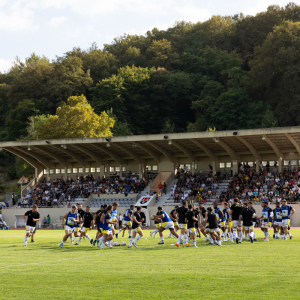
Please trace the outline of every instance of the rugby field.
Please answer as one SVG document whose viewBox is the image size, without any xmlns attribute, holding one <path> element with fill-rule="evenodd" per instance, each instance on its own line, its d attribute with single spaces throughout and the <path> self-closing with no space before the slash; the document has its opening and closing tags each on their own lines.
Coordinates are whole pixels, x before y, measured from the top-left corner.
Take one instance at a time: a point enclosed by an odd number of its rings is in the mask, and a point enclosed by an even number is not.
<svg viewBox="0 0 300 300">
<path fill-rule="evenodd" d="M 62 241 L 63 230 L 38 230 L 36 234 L 35 243 L 28 242 L 27 248 L 23 247 L 25 230 L 0 231 L 0 299 L 222 299 L 294 299 L 299 298 L 300 278 L 298 274 L 300 267 L 299 249 L 300 243 L 300 229 L 292 229 L 293 239 L 263 241 L 263 235 L 260 230 L 256 230 L 258 241 L 252 244 L 246 241 L 241 244 L 231 244 L 225 241 L 222 247 L 216 246 L 210 246 L 204 243 L 204 238 L 197 240 L 198 248 L 178 248 L 170 245 L 176 243 L 175 238 L 167 239 L 169 232 L 165 232 L 165 245 L 158 245 L 160 238 L 150 238 L 149 231 L 144 231 L 144 236 L 138 243 L 138 248 L 116 247 L 112 249 L 107 248 L 100 250 L 96 247 L 91 246 L 88 240 L 83 240 L 79 246 L 73 245 L 68 241 L 62 249 L 57 245 Z M 118 238 L 117 242 L 124 241 L 129 242 L 127 231 L 126 238 Z M 96 230 L 88 233 L 94 238 Z"/>
</svg>

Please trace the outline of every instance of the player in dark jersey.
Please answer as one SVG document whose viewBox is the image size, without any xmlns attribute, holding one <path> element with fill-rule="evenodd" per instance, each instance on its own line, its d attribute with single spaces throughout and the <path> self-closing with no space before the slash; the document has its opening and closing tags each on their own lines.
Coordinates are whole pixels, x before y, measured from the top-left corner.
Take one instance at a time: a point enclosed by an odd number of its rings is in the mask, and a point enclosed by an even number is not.
<svg viewBox="0 0 300 300">
<path fill-rule="evenodd" d="M 253 242 L 253 211 L 249 208 L 248 207 L 248 203 L 244 201 L 243 208 L 240 213 L 239 220 L 240 223 L 244 223 L 243 224 L 245 230 L 245 234 L 248 235 L 249 233 L 249 238 L 252 244 Z M 239 239 L 238 243 L 242 243 L 242 239 Z"/>
<path fill-rule="evenodd" d="M 231 226 L 229 210 L 229 206 L 227 202 L 224 202 L 223 207 L 224 205 L 223 214 L 225 218 L 225 231 L 224 235 L 225 235 L 224 241 L 227 241 L 227 237 L 226 230 L 228 231 L 229 239 L 230 237 L 230 242 L 233 242 L 233 239 L 231 230 Z"/>
<path fill-rule="evenodd" d="M 24 214 L 24 221 L 26 224 L 26 233 L 24 243 L 24 247 L 27 247 L 27 243 L 30 235 L 34 233 L 36 228 L 36 222 L 39 221 L 40 221 L 40 214 L 39 214 L 37 205 L 33 205 L 32 208 L 32 210 L 28 211 Z"/>
<path fill-rule="evenodd" d="M 176 233 L 178 229 L 179 230 L 177 215 L 177 212 L 176 211 L 179 206 L 177 204 L 174 209 L 171 211 L 169 216 L 173 222 L 174 224 L 174 229 Z M 171 231 L 168 238 L 171 238 L 172 236 L 172 234 Z M 175 237 L 174 234 L 173 237 Z"/>
<path fill-rule="evenodd" d="M 240 237 L 240 239 L 243 237 L 242 226 L 240 225 L 239 218 L 242 207 L 239 203 L 239 201 L 236 197 L 233 204 L 230 208 L 229 214 L 230 214 L 232 222 L 233 222 L 232 226 L 233 234 L 233 239 L 237 240 L 236 241 L 237 244 Z M 238 238 L 237 235 L 237 229 L 238 231 Z"/>
<path fill-rule="evenodd" d="M 273 219 L 273 227 L 274 231 L 273 238 L 277 239 L 281 238 L 279 236 L 279 230 L 281 230 L 281 234 L 283 233 L 282 228 L 282 217 L 280 213 L 281 213 L 281 206 L 280 202 L 277 202 L 276 205 L 275 209 L 273 211 L 274 218 Z"/>
<path fill-rule="evenodd" d="M 188 233 L 186 219 L 186 215 L 188 211 L 187 205 L 187 201 L 183 201 L 182 206 L 176 209 L 177 212 L 179 225 L 181 232 L 179 236 L 177 241 L 176 246 L 179 247 L 179 245 L 183 236 L 184 236 L 185 242 L 187 245 L 188 243 Z M 184 243 L 183 244 L 184 246 Z"/>
<path fill-rule="evenodd" d="M 139 205 L 137 208 L 137 211 L 133 213 L 132 220 L 132 236 L 129 243 L 128 248 L 132 248 L 132 244 L 133 245 L 136 247 L 137 247 L 136 242 L 143 236 L 143 232 L 140 226 L 141 226 L 144 220 L 141 216 L 140 214 L 142 210 L 142 209 Z"/>
<path fill-rule="evenodd" d="M 157 227 L 157 229 L 153 231 L 150 231 L 150 235 L 152 238 L 152 235 L 154 239 L 155 238 L 157 233 L 159 232 L 159 229 L 161 225 L 161 219 L 154 218 L 154 222 L 156 227 Z M 161 213 L 157 212 L 156 215 L 158 215 Z"/>
<path fill-rule="evenodd" d="M 205 242 L 209 241 L 210 240 L 206 233 L 206 225 L 205 218 L 206 220 L 207 211 L 205 207 L 201 204 L 199 205 L 200 211 L 200 215 L 202 219 L 202 221 L 200 223 L 200 231 L 202 232 L 206 239 Z"/>
<path fill-rule="evenodd" d="M 111 225 L 116 225 L 117 223 L 116 221 L 112 221 L 111 218 L 111 214 L 113 209 L 112 205 L 109 205 L 104 213 L 103 212 L 100 218 L 100 227 L 102 223 L 101 231 L 103 235 L 100 239 L 100 250 L 103 249 L 104 245 L 107 247 L 112 248 L 114 247 L 107 241 L 111 241 L 113 238 L 112 230 L 111 229 Z"/>
<path fill-rule="evenodd" d="M 193 209 L 195 217 L 198 220 L 194 222 L 196 223 L 194 224 L 197 237 L 201 238 L 201 233 L 199 224 L 200 216 L 200 209 L 197 207 L 196 209 L 194 205 L 193 204 Z"/>
<path fill-rule="evenodd" d="M 95 222 L 98 230 L 96 238 L 93 242 L 93 246 L 95 246 L 97 242 L 97 245 L 100 248 L 101 245 L 100 240 L 103 235 L 101 230 L 102 224 L 100 220 L 102 215 L 102 214 L 106 212 L 107 206 L 105 203 L 104 205 L 100 207 L 100 211 L 96 211 L 99 213 L 97 214 L 96 212 L 95 218 Z"/>
<path fill-rule="evenodd" d="M 197 247 L 196 242 L 196 231 L 194 226 L 195 222 L 198 222 L 198 220 L 195 216 L 194 208 L 193 205 L 189 204 L 188 207 L 189 210 L 188 211 L 186 215 L 186 220 L 185 220 L 188 226 L 188 231 L 189 229 L 190 236 L 193 241 L 194 248 L 195 247 Z M 188 243 L 184 245 L 188 247 L 190 246 Z"/>
<path fill-rule="evenodd" d="M 205 222 L 209 224 L 208 227 L 209 225 L 210 234 L 213 240 L 214 241 L 212 244 L 216 243 L 218 246 L 222 246 L 221 241 L 220 229 L 218 227 L 218 223 L 216 214 L 213 211 L 211 207 L 208 207 L 207 209 L 207 213 L 206 217 Z"/>
<path fill-rule="evenodd" d="M 256 241 L 257 241 L 255 232 L 254 228 L 256 223 L 256 211 L 253 206 L 253 202 L 251 201 L 249 201 L 248 204 L 248 208 L 252 210 L 253 212 L 253 240 Z"/>
<path fill-rule="evenodd" d="M 87 235 L 88 230 L 91 230 L 93 226 L 94 222 L 94 220 L 93 216 L 90 212 L 90 206 L 88 206 L 86 207 L 86 211 L 84 214 L 82 218 L 83 222 L 83 225 L 81 229 L 81 234 L 78 241 L 75 245 L 79 245 L 80 242 L 84 236 L 88 238 L 91 243 L 94 241 L 89 237 L 88 233 Z"/>
</svg>

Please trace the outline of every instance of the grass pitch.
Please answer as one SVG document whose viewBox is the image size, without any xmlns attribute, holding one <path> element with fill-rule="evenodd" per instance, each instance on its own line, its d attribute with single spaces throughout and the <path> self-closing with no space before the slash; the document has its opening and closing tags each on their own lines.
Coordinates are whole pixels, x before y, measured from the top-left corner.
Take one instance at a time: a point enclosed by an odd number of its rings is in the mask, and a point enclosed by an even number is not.
<svg viewBox="0 0 300 300">
<path fill-rule="evenodd" d="M 63 230 L 37 230 L 34 244 L 29 241 L 27 248 L 23 247 L 25 231 L 0 231 L 0 299 L 145 299 L 271 299 L 299 299 L 299 290 L 300 278 L 298 274 L 300 266 L 299 250 L 300 242 L 300 229 L 292 229 L 293 239 L 263 241 L 263 235 L 260 230 L 256 230 L 258 241 L 252 244 L 246 241 L 241 244 L 231 244 L 225 241 L 222 247 L 206 245 L 203 239 L 197 239 L 198 248 L 178 248 L 170 245 L 176 243 L 175 238 L 167 239 L 169 232 L 165 231 L 165 245 L 158 245 L 159 239 L 157 234 L 156 239 L 151 238 L 148 230 L 144 231 L 144 236 L 138 243 L 138 248 L 117 247 L 109 249 L 100 250 L 96 247 L 91 246 L 88 240 L 83 240 L 79 246 L 73 245 L 68 241 L 62 249 L 58 246 L 64 234 Z M 129 242 L 127 231 L 125 237 L 116 240 Z M 96 231 L 89 232 L 91 238 L 95 237 Z"/>
</svg>

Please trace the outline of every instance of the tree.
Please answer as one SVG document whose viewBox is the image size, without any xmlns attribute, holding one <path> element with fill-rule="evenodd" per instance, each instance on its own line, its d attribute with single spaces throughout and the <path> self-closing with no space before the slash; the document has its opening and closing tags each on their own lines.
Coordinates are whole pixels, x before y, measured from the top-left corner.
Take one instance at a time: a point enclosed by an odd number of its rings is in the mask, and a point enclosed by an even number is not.
<svg viewBox="0 0 300 300">
<path fill-rule="evenodd" d="M 57 108 L 56 115 L 50 115 L 47 122 L 42 123 L 37 133 L 37 137 L 45 139 L 76 138 L 99 137 L 105 137 L 112 136 L 111 128 L 113 127 L 115 121 L 107 115 L 104 111 L 99 115 L 96 114 L 86 99 L 82 94 L 81 96 L 73 96 L 68 98 L 67 103 L 62 106 Z"/>
</svg>

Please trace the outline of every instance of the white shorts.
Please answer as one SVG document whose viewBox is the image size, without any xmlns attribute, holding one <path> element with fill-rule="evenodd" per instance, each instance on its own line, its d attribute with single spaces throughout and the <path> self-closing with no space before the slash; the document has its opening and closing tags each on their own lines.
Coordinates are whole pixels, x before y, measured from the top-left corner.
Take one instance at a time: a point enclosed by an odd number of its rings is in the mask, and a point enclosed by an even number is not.
<svg viewBox="0 0 300 300">
<path fill-rule="evenodd" d="M 187 224 L 179 224 L 179 228 L 182 229 L 187 229 Z"/>
<path fill-rule="evenodd" d="M 161 227 L 165 229 L 174 229 L 174 225 L 173 221 L 168 221 L 170 222 L 165 222 L 161 224 Z"/>
<path fill-rule="evenodd" d="M 288 219 L 283 219 L 282 221 L 282 225 L 280 226 L 284 227 L 288 227 Z"/>
<path fill-rule="evenodd" d="M 269 222 L 262 222 L 261 224 L 261 228 L 266 228 L 266 229 L 270 227 L 270 224 L 268 224 L 272 222 L 267 223 Z"/>
<path fill-rule="evenodd" d="M 32 234 L 34 231 L 35 229 L 36 228 L 28 225 L 26 225 L 26 231 L 29 232 L 29 230 Z"/>
<path fill-rule="evenodd" d="M 105 230 L 101 228 L 101 232 L 104 234 L 111 235 L 112 234 L 112 230 Z"/>
<path fill-rule="evenodd" d="M 69 232 L 70 233 L 78 231 L 77 230 L 77 228 L 75 227 L 71 227 L 67 225 L 65 225 L 65 230 L 68 230 Z"/>
<path fill-rule="evenodd" d="M 233 220 L 232 222 L 233 222 L 232 226 L 233 225 L 232 227 L 239 227 L 240 222 L 237 220 Z"/>
<path fill-rule="evenodd" d="M 190 228 L 188 229 L 189 233 L 195 233 L 195 231 L 196 233 L 195 228 Z"/>
<path fill-rule="evenodd" d="M 244 226 L 244 229 L 247 230 L 253 230 L 253 226 Z"/>
<path fill-rule="evenodd" d="M 211 229 L 212 228 L 208 229 L 211 231 L 209 232 L 218 232 L 221 230 L 218 228 L 213 228 Z"/>
<path fill-rule="evenodd" d="M 141 228 L 139 227 L 136 228 L 131 230 L 137 233 L 141 231 Z"/>
<path fill-rule="evenodd" d="M 87 233 L 90 228 L 82 227 L 81 230 L 82 233 Z"/>
<path fill-rule="evenodd" d="M 283 223 L 283 222 L 274 221 L 274 225 L 279 226 L 281 227 Z"/>
</svg>

